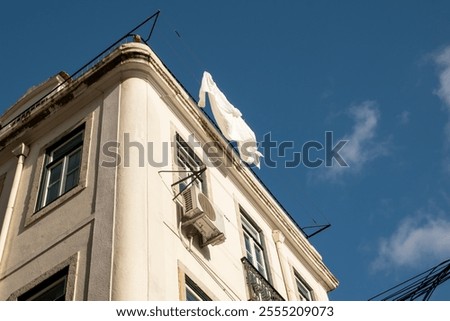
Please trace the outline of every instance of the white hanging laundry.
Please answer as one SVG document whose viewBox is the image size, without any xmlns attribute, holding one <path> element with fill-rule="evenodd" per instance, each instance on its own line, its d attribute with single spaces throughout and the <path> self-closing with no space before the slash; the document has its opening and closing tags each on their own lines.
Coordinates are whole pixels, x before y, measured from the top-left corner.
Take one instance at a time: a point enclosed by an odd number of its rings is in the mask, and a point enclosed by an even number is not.
<svg viewBox="0 0 450 321">
<path fill-rule="evenodd" d="M 207 92 L 213 114 L 218 126 L 222 133 L 228 140 L 237 142 L 240 156 L 242 160 L 250 164 L 255 164 L 259 169 L 260 163 L 260 159 L 263 155 L 257 150 L 256 138 L 254 133 L 244 120 L 243 121 L 241 112 L 230 103 L 214 82 L 211 75 L 205 71 L 203 75 L 202 81 L 199 93 L 199 99 L 198 106 L 204 108 L 206 101 L 206 94 Z"/>
</svg>

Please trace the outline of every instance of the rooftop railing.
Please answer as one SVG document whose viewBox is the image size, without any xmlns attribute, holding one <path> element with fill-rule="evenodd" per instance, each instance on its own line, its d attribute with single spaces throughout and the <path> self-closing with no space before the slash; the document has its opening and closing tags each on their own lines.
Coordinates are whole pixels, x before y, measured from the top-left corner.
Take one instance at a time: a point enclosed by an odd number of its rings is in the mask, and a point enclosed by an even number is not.
<svg viewBox="0 0 450 321">
<path fill-rule="evenodd" d="M 21 113 L 5 124 L 1 124 L 0 131 L 6 128 L 11 127 L 19 121 L 27 118 L 31 114 L 33 110 L 47 102 L 52 96 L 70 82 L 79 78 L 122 44 L 132 41 L 141 41 L 147 44 L 152 34 L 160 13 L 159 9 L 157 12 L 147 18 L 142 22 L 112 44 L 77 70 L 46 94 Z M 134 33 L 139 29 L 146 24 L 154 18 L 148 37 L 144 39 Z"/>
</svg>

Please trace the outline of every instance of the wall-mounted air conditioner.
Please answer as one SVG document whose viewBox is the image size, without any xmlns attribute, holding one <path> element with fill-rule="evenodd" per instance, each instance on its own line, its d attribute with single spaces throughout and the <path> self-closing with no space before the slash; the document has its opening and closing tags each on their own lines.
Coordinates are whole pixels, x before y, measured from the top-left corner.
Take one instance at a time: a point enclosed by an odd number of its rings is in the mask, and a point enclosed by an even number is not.
<svg viewBox="0 0 450 321">
<path fill-rule="evenodd" d="M 207 196 L 200 192 L 197 186 L 192 185 L 181 193 L 184 203 L 184 211 L 182 225 L 185 226 L 191 225 L 202 235 L 202 242 L 201 246 L 216 245 L 223 243 L 225 240 L 224 219 L 222 214 L 217 212 L 207 197 Z"/>
</svg>

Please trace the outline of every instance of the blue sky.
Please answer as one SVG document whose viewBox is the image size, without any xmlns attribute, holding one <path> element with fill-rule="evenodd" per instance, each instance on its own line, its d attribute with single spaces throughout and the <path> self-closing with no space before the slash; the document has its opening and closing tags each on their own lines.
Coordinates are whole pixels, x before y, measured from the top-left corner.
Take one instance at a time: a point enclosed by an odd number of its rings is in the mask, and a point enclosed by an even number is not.
<svg viewBox="0 0 450 321">
<path fill-rule="evenodd" d="M 293 141 L 294 148 L 287 150 L 284 157 L 277 157 L 275 169 L 264 164 L 256 172 L 301 226 L 331 223 L 331 228 L 313 237 L 310 242 L 321 252 L 325 262 L 340 281 L 340 287 L 329 295 L 332 300 L 364 300 L 450 257 L 450 4 L 446 1 L 267 1 L 107 1 L 28 1 L 5 2 L 0 13 L 1 58 L 0 63 L 0 110 L 4 110 L 17 100 L 28 88 L 41 82 L 61 70 L 72 73 L 145 18 L 161 8 L 161 15 L 150 43 L 152 47 L 193 96 L 197 97 L 203 70 L 208 70 L 227 97 L 241 111 L 260 141 L 267 132 L 276 141 Z M 302 165 L 288 169 L 284 164 L 309 141 L 325 142 L 326 131 L 332 131 L 334 140 L 349 140 L 340 153 L 350 166 L 308 168 Z M 432 299 L 450 300 L 450 284 L 443 284 Z M 324 157 L 323 151 L 318 151 L 310 157 Z"/>
</svg>

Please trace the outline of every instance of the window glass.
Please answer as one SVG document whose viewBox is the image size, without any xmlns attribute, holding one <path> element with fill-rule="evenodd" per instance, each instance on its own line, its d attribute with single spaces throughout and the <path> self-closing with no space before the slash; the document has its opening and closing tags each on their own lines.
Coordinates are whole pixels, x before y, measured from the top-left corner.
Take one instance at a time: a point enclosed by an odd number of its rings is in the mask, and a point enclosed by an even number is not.
<svg viewBox="0 0 450 321">
<path fill-rule="evenodd" d="M 246 233 L 247 232 L 244 232 L 244 236 L 247 258 L 250 262 L 253 262 L 252 245 L 250 238 Z"/>
<path fill-rule="evenodd" d="M 196 294 L 194 290 L 187 286 L 186 287 L 186 301 L 202 301 L 200 297 Z"/>
<path fill-rule="evenodd" d="M 1 196 L 3 189 L 6 176 L 6 174 L 4 174 L 0 176 L 0 196 Z"/>
<path fill-rule="evenodd" d="M 65 268 L 47 279 L 43 281 L 31 289 L 19 296 L 16 300 L 23 301 L 65 301 L 65 297 L 67 289 L 67 282 L 68 268 Z"/>
<path fill-rule="evenodd" d="M 56 164 L 52 167 L 48 169 L 49 174 L 48 172 L 49 179 L 48 183 L 47 190 L 46 204 L 51 202 L 57 198 L 59 196 L 60 192 L 61 180 L 61 176 L 63 164 L 62 162 Z"/>
<path fill-rule="evenodd" d="M 62 142 L 57 146 L 50 152 L 51 160 L 54 161 L 64 157 L 72 151 L 82 144 L 83 140 L 83 135 L 82 137 L 83 132 L 78 132 L 80 133 L 76 133 L 73 137 L 70 137 L 66 140 Z"/>
<path fill-rule="evenodd" d="M 186 275 L 185 276 L 185 283 L 186 297 L 186 301 L 211 301 L 210 297 L 191 279 Z"/>
<path fill-rule="evenodd" d="M 255 268 L 260 272 L 263 277 L 267 279 L 268 277 L 266 266 L 266 263 L 263 245 L 261 241 L 262 239 L 261 232 L 259 232 L 259 228 L 250 222 L 250 220 L 241 212 L 241 219 L 243 231 L 245 247 L 246 251 L 246 257 Z"/>
<path fill-rule="evenodd" d="M 255 250 L 256 258 L 257 268 L 265 277 L 266 275 L 264 258 L 264 255 L 262 249 L 258 247 L 260 246 L 255 245 Z"/>
<path fill-rule="evenodd" d="M 68 191 L 77 185 L 79 180 L 80 167 L 81 163 L 81 148 L 77 150 L 69 156 L 67 168 L 66 182 L 65 183 L 64 192 Z"/>
<path fill-rule="evenodd" d="M 313 300 L 312 299 L 311 289 L 309 287 L 303 280 L 298 273 L 298 272 L 295 271 L 295 279 L 298 293 L 300 300 L 309 301 Z"/>
<path fill-rule="evenodd" d="M 80 177 L 80 171 L 82 158 L 83 128 L 79 128 L 70 135 L 51 147 L 46 151 L 45 164 L 38 200 L 37 209 L 42 208 L 55 200 L 62 195 L 78 185 Z"/>
</svg>

